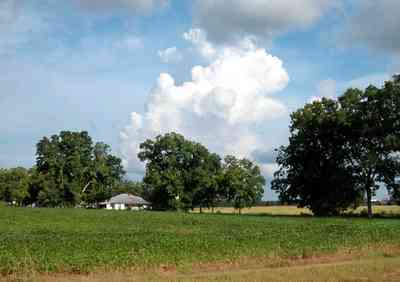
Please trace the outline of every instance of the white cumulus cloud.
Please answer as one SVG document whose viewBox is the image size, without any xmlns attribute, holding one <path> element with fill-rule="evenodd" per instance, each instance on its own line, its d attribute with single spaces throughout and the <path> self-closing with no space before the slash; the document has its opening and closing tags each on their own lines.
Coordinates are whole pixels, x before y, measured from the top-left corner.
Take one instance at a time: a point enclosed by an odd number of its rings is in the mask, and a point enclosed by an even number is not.
<svg viewBox="0 0 400 282">
<path fill-rule="evenodd" d="M 240 157 L 251 157 L 252 153 L 266 146 L 265 141 L 261 138 L 258 127 L 267 122 L 286 114 L 286 107 L 272 95 L 285 88 L 289 80 L 288 75 L 284 68 L 281 60 L 269 54 L 265 50 L 250 44 L 241 44 L 240 47 L 225 46 L 216 51 L 214 60 L 207 66 L 196 66 L 192 68 L 191 80 L 178 85 L 172 76 L 166 73 L 160 74 L 155 86 L 149 96 L 145 113 L 141 114 L 134 112 L 131 116 L 131 122 L 121 133 L 122 152 L 124 157 L 124 163 L 130 172 L 142 172 L 143 166 L 137 158 L 140 143 L 157 135 L 173 131 L 180 133 L 189 138 L 203 143 L 213 151 L 223 154 L 234 154 Z"/>
</svg>

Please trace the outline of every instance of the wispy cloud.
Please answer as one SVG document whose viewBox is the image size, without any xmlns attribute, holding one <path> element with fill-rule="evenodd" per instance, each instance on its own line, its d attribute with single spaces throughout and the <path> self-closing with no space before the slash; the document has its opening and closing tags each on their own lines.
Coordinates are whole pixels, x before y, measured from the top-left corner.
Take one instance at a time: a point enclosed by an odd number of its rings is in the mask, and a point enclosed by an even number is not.
<svg viewBox="0 0 400 282">
<path fill-rule="evenodd" d="M 73 0 L 82 7 L 89 10 L 96 11 L 107 11 L 109 12 L 116 9 L 119 10 L 127 10 L 131 12 L 138 13 L 146 13 L 151 12 L 154 8 L 159 7 L 163 8 L 169 5 L 169 0 L 111 0 L 113 1 L 107 0 Z"/>
<path fill-rule="evenodd" d="M 158 55 L 163 63 L 175 63 L 181 61 L 183 57 L 179 50 L 178 51 L 177 47 L 172 47 L 162 50 L 160 50 L 158 51 Z"/>
<path fill-rule="evenodd" d="M 0 55 L 9 55 L 15 53 L 18 49 L 26 47 L 38 38 L 45 38 L 50 31 L 50 26 L 44 15 L 33 11 L 17 0 L 6 0 L 0 3 Z"/>
</svg>

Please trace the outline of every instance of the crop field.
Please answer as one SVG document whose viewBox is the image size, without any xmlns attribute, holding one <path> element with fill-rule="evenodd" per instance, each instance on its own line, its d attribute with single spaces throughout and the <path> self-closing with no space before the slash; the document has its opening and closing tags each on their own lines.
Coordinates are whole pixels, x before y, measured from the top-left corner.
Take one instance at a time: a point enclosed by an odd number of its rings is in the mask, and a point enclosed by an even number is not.
<svg viewBox="0 0 400 282">
<path fill-rule="evenodd" d="M 184 272 L 196 265 L 211 264 L 238 264 L 250 261 L 259 261 L 264 265 L 281 263 L 287 259 L 316 257 L 343 252 L 356 252 L 363 249 L 387 250 L 400 248 L 400 219 L 375 219 L 371 221 L 363 218 L 325 218 L 254 215 L 163 213 L 70 209 L 54 209 L 0 208 L 0 271 L 3 276 L 18 273 L 88 273 L 131 270 L 141 270 L 156 267 L 179 269 Z"/>
<path fill-rule="evenodd" d="M 270 215 L 312 215 L 312 213 L 309 209 L 303 208 L 298 208 L 295 206 L 256 206 L 258 207 L 246 208 L 242 209 L 242 214 L 248 214 L 255 215 L 259 214 Z M 238 214 L 238 210 L 231 207 L 219 207 L 214 209 L 214 213 L 233 214 Z M 204 209 L 203 207 L 202 212 L 207 213 L 212 213 L 211 209 Z M 199 209 L 195 209 L 194 212 L 199 213 Z"/>
<path fill-rule="evenodd" d="M 255 207 L 242 209 L 242 214 L 276 215 L 312 215 L 312 213 L 309 209 L 305 208 L 298 208 L 295 206 L 259 206 Z M 393 205 L 389 206 L 381 205 L 383 206 L 373 206 L 373 213 L 376 215 L 389 217 L 394 216 L 400 216 L 400 206 Z M 219 208 L 215 208 L 214 212 L 218 213 L 229 214 L 235 214 L 239 211 L 231 207 L 221 207 Z M 354 210 L 350 210 L 346 213 L 352 213 L 356 216 L 364 211 L 365 213 L 367 208 L 362 206 Z M 213 212 L 209 209 L 201 209 L 205 213 L 210 213 Z M 196 209 L 195 212 L 198 213 L 200 209 Z"/>
</svg>

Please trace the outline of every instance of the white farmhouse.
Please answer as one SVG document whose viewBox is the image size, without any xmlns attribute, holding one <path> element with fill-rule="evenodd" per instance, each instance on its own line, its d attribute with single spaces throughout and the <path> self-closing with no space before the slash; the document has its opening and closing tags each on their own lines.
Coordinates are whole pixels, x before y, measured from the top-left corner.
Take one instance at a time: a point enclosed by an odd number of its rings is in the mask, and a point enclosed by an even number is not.
<svg viewBox="0 0 400 282">
<path fill-rule="evenodd" d="M 146 201 L 142 198 L 131 194 L 120 194 L 113 197 L 107 201 L 102 203 L 101 204 L 102 207 L 107 209 L 108 210 L 140 210 L 149 208 L 150 204 L 150 203 Z"/>
</svg>

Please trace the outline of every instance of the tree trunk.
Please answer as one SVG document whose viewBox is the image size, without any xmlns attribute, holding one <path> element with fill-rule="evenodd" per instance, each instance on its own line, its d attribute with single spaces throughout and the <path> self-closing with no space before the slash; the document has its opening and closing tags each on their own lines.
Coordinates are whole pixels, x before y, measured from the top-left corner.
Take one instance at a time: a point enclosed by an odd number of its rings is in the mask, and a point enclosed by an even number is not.
<svg viewBox="0 0 400 282">
<path fill-rule="evenodd" d="M 366 189 L 367 199 L 367 203 L 368 217 L 370 220 L 373 216 L 372 211 L 372 192 L 370 187 L 367 187 Z"/>
<path fill-rule="evenodd" d="M 212 213 L 214 213 L 214 206 L 212 206 L 212 207 L 211 210 L 212 208 Z"/>
<path fill-rule="evenodd" d="M 200 206 L 200 213 L 204 212 L 202 210 L 202 206 Z"/>
<path fill-rule="evenodd" d="M 241 215 L 241 208 L 239 208 L 239 215 Z"/>
<path fill-rule="evenodd" d="M 84 187 L 82 190 L 82 193 L 85 193 L 87 188 L 88 188 L 91 183 L 91 181 L 89 181 Z"/>
</svg>

